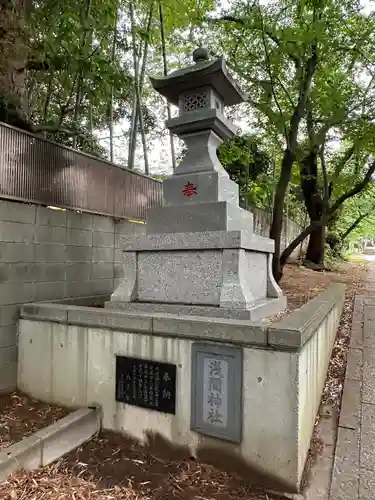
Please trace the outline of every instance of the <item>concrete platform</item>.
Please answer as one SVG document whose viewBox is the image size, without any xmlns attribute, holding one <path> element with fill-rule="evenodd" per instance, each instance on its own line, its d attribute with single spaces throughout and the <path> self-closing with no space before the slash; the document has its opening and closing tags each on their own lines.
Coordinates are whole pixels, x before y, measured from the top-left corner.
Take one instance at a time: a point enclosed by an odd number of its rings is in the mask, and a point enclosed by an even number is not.
<svg viewBox="0 0 375 500">
<path fill-rule="evenodd" d="M 163 313 L 190 316 L 198 316 L 213 318 L 221 318 L 236 319 L 246 321 L 257 321 L 277 313 L 286 308 L 287 301 L 285 295 L 277 298 L 266 298 L 255 301 L 251 308 L 246 310 L 229 308 L 216 307 L 158 303 L 136 302 L 109 301 L 105 303 L 105 309 L 115 309 L 132 313 Z"/>
<path fill-rule="evenodd" d="M 96 403 L 103 409 L 103 428 L 128 434 L 139 442 L 147 444 L 151 436 L 158 436 L 171 450 L 182 449 L 190 456 L 230 472 L 242 472 L 246 478 L 253 474 L 283 491 L 298 492 L 314 425 L 344 299 L 344 285 L 335 284 L 290 316 L 271 324 L 234 319 L 160 313 L 132 313 L 119 310 L 49 303 L 23 305 L 19 322 L 18 389 L 37 399 L 55 404 L 87 406 Z M 173 365 L 175 373 L 174 403 L 173 411 L 157 411 L 152 407 L 131 404 L 116 396 L 117 357 L 142 360 L 147 364 L 158 363 Z M 197 361 L 204 356 L 208 359 L 225 359 L 228 375 L 224 375 L 223 406 L 225 411 L 220 432 L 207 425 L 204 393 L 207 375 L 203 365 Z"/>
</svg>

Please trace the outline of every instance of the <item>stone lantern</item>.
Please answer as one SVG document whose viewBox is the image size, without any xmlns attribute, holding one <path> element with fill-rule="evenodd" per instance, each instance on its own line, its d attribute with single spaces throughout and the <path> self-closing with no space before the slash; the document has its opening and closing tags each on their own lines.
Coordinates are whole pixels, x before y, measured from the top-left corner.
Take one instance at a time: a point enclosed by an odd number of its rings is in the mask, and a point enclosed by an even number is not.
<svg viewBox="0 0 375 500">
<path fill-rule="evenodd" d="M 223 56 L 214 61 L 209 61 L 207 51 L 201 47 L 193 52 L 194 65 L 174 72 L 167 77 L 151 78 L 151 82 L 156 90 L 179 108 L 179 116 L 166 122 L 167 128 L 180 137 L 185 143 L 187 150 L 185 157 L 175 171 L 173 176 L 164 182 L 163 187 L 164 206 L 182 205 L 181 210 L 188 213 L 189 225 L 184 227 L 185 231 L 206 230 L 230 229 L 228 217 L 223 217 L 218 227 L 217 220 L 211 218 L 211 206 L 206 206 L 209 210 L 207 222 L 202 211 L 205 207 L 198 205 L 192 209 L 194 204 L 218 202 L 231 202 L 238 206 L 238 186 L 233 182 L 218 160 L 216 151 L 223 141 L 235 135 L 236 127 L 223 115 L 224 107 L 244 102 L 245 97 L 228 74 Z M 159 232 L 159 223 L 163 223 L 163 232 L 173 232 L 180 227 L 180 221 L 178 217 L 178 226 L 172 225 L 170 220 L 164 222 L 159 219 L 158 213 L 150 214 L 148 232 Z M 252 216 L 247 213 L 243 215 L 247 218 L 246 229 L 252 229 Z M 224 204 L 214 207 L 214 211 L 227 208 Z M 198 218 L 195 225 L 194 212 Z"/>
<path fill-rule="evenodd" d="M 239 207 L 239 190 L 219 161 L 216 153 L 220 143 L 236 134 L 235 126 L 224 115 L 224 107 L 242 103 L 246 98 L 229 74 L 223 57 L 211 61 L 205 48 L 197 48 L 193 54 L 194 64 L 163 77 L 150 78 L 154 89 L 179 108 L 179 116 L 166 121 L 167 128 L 185 142 L 187 151 L 183 160 L 171 176 L 163 182 L 163 206 L 149 209 L 145 235 L 123 238 L 124 262 L 124 278 L 107 305 L 130 311 L 163 312 L 185 315 L 220 317 L 243 319 L 258 319 L 285 309 L 286 300 L 272 276 L 271 263 L 274 246 L 273 240 L 253 234 L 253 215 Z"/>
</svg>

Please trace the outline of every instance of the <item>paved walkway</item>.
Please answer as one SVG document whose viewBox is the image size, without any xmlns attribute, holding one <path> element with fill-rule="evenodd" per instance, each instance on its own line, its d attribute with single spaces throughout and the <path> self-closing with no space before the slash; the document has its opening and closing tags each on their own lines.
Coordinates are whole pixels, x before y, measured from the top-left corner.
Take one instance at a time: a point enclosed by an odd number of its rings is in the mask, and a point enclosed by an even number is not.
<svg viewBox="0 0 375 500">
<path fill-rule="evenodd" d="M 337 440 L 332 479 L 330 500 L 375 500 L 375 264 L 372 263 L 364 286 L 365 292 L 356 298 L 353 318 L 351 342 L 350 347 Z"/>
</svg>

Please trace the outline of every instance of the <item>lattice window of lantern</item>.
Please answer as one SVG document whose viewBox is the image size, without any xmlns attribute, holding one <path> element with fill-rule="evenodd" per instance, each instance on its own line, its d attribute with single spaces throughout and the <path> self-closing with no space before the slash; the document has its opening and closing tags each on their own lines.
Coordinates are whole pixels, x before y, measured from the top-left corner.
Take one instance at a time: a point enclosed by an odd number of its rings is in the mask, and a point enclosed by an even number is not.
<svg viewBox="0 0 375 500">
<path fill-rule="evenodd" d="M 196 93 L 184 97 L 183 104 L 184 108 L 184 112 L 194 111 L 195 110 L 207 107 L 208 103 L 208 97 L 207 93 Z"/>
</svg>

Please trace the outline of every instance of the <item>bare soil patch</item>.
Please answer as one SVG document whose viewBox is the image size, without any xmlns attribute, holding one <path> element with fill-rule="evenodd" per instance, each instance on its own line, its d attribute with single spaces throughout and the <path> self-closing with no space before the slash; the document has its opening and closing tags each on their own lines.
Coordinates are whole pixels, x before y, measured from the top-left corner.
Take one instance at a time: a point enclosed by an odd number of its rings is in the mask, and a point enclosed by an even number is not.
<svg viewBox="0 0 375 500">
<path fill-rule="evenodd" d="M 288 300 L 288 309 L 291 311 L 300 307 L 326 289 L 331 283 L 342 283 L 346 285 L 347 289 L 347 295 L 352 293 L 353 287 L 357 290 L 358 282 L 362 281 L 366 273 L 366 264 L 359 262 L 343 262 L 338 265 L 336 270 L 332 271 L 324 271 L 320 272 L 311 270 L 297 265 L 287 265 L 281 283 L 281 287 Z"/>
<path fill-rule="evenodd" d="M 296 309 L 301 307 L 320 293 L 326 290 L 329 285 L 333 283 L 343 283 L 346 287 L 346 296 L 353 295 L 353 290 L 358 288 L 356 284 L 362 281 L 366 273 L 366 264 L 362 262 L 343 262 L 338 265 L 336 270 L 332 271 L 315 271 L 296 264 L 290 264 L 285 266 L 284 273 L 280 285 L 287 298 L 287 309 L 279 314 L 269 317 L 264 320 L 267 323 L 278 321 L 292 313 Z"/>
<path fill-rule="evenodd" d="M 48 500 L 100 500 L 157 500 L 281 500 L 282 497 L 265 493 L 235 476 L 221 472 L 210 466 L 199 463 L 193 459 L 177 460 L 164 460 L 147 452 L 141 446 L 131 443 L 121 435 L 109 432 L 103 432 L 88 443 L 71 453 L 64 459 L 58 463 L 33 473 L 21 472 L 10 475 L 7 482 L 0 485 L 0 498 L 7 500 L 29 500 L 33 499 Z"/>
<path fill-rule="evenodd" d="M 23 394 L 14 391 L 12 394 L 0 395 L 0 449 L 5 448 L 19 441 L 37 431 L 53 423 L 67 415 L 72 411 L 65 408 L 50 405 L 36 401 Z"/>
</svg>

